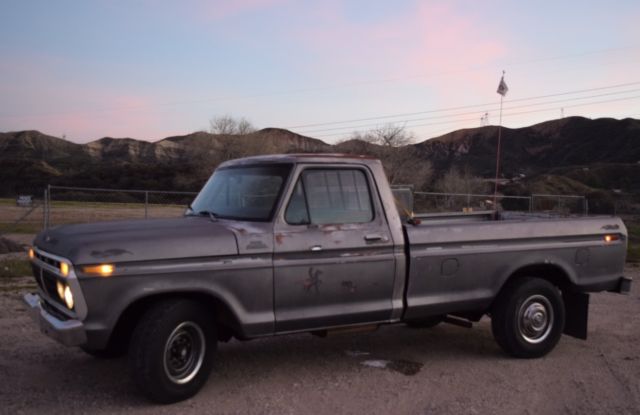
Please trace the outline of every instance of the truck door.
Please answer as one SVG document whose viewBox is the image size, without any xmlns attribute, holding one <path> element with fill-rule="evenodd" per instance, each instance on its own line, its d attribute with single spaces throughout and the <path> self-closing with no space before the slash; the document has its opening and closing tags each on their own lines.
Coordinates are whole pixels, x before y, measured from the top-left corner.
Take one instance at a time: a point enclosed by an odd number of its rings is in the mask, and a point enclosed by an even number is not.
<svg viewBox="0 0 640 415">
<path fill-rule="evenodd" d="M 351 324 L 389 320 L 391 315 L 395 267 L 394 248 L 389 229 L 370 171 L 364 167 L 298 166 L 293 183 L 274 225 L 274 287 L 276 332 L 301 330 Z"/>
</svg>

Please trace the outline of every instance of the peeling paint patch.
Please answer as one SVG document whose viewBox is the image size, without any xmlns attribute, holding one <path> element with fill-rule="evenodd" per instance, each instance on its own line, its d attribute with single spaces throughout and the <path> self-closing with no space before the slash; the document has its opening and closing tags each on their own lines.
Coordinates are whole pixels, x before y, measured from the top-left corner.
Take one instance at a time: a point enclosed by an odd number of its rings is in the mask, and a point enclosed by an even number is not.
<svg viewBox="0 0 640 415">
<path fill-rule="evenodd" d="M 246 246 L 247 251 L 248 250 L 263 249 L 267 248 L 267 244 L 266 246 L 262 241 L 254 241 L 256 240 L 252 241 Z"/>
</svg>

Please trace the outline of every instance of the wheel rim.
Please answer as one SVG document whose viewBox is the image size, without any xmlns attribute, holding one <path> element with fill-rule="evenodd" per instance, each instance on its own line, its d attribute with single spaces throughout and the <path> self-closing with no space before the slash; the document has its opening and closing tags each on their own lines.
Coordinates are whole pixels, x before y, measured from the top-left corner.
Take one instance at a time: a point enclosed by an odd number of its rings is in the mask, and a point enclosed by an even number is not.
<svg viewBox="0 0 640 415">
<path fill-rule="evenodd" d="M 183 384 L 189 382 L 195 377 L 202 365 L 204 359 L 206 348 L 205 337 L 201 328 L 196 324 L 192 322 L 183 322 L 173 330 L 165 344 L 164 355 L 164 367 L 165 373 L 170 380 L 177 384 Z"/>
<path fill-rule="evenodd" d="M 518 326 L 518 330 L 523 339 L 528 343 L 535 344 L 542 342 L 548 337 L 553 327 L 554 315 L 553 308 L 549 300 L 545 296 L 539 295 L 534 295 L 527 298 L 522 304 L 519 309 L 517 322 Z"/>
</svg>

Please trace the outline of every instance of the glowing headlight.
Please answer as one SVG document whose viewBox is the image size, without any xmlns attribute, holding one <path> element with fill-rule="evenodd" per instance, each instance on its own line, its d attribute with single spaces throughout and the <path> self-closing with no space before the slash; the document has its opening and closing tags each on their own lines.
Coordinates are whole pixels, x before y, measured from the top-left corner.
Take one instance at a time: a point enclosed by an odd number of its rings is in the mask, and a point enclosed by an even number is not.
<svg viewBox="0 0 640 415">
<path fill-rule="evenodd" d="M 64 301 L 64 294 L 65 286 L 62 282 L 58 281 L 56 283 L 56 289 L 60 299 Z"/>
<path fill-rule="evenodd" d="M 64 262 L 60 262 L 60 271 L 63 276 L 66 277 L 68 276 L 70 269 L 70 267 L 68 263 Z"/>
<path fill-rule="evenodd" d="M 115 270 L 115 265 L 111 264 L 102 264 L 96 265 L 86 266 L 82 267 L 82 271 L 87 274 L 96 275 L 107 277 L 113 274 Z"/>
<path fill-rule="evenodd" d="M 73 295 L 68 285 L 67 284 L 64 288 L 64 300 L 67 307 L 71 310 L 74 306 L 74 302 Z"/>
<path fill-rule="evenodd" d="M 29 259 L 34 259 L 35 257 L 35 252 L 33 248 L 30 248 L 28 252 Z"/>
</svg>

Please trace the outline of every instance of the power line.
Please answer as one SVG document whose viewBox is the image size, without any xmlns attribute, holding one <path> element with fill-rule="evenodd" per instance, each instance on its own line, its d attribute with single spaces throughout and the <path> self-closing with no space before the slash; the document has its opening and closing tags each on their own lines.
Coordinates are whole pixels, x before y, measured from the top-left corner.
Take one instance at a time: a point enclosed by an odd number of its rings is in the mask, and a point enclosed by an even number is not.
<svg viewBox="0 0 640 415">
<path fill-rule="evenodd" d="M 630 100 L 639 99 L 640 95 L 636 96 L 612 99 L 586 103 L 563 106 L 565 108 L 571 108 L 594 105 L 613 102 L 617 102 Z M 472 118 L 468 118 L 455 120 L 436 122 L 411 125 L 404 124 L 407 128 L 411 128 L 437 125 L 454 124 L 469 121 L 477 121 L 477 116 Z M 552 108 L 548 108 L 517 112 L 513 113 L 507 113 L 503 114 L 503 117 L 515 116 L 533 113 L 557 111 L 557 107 Z M 347 133 L 341 133 L 325 134 L 314 136 L 318 138 L 338 136 L 343 136 Z"/>
<path fill-rule="evenodd" d="M 385 115 L 364 118 L 327 122 L 316 123 L 285 127 L 284 128 L 290 129 L 311 127 L 328 125 L 341 124 L 364 121 L 369 121 L 381 119 L 385 119 L 424 114 L 451 111 L 463 109 L 482 107 L 489 105 L 495 105 L 495 101 L 490 103 L 476 104 L 436 109 L 423 111 Z M 562 92 L 562 93 L 542 95 L 505 101 L 505 103 L 519 102 L 524 101 L 546 98 L 565 95 L 576 94 L 601 90 L 618 88 L 627 86 L 631 86 L 640 84 L 640 81 L 619 84 L 594 88 Z"/>
<path fill-rule="evenodd" d="M 640 91 L 640 89 L 633 89 L 631 90 L 619 91 L 573 98 L 549 101 L 541 102 L 509 107 L 505 106 L 505 109 L 515 109 L 526 108 L 534 106 L 554 104 L 594 98 L 629 93 Z M 300 132 L 304 134 L 311 134 L 321 132 L 343 130 L 351 130 L 361 128 L 375 127 L 380 124 L 373 124 L 369 123 L 367 124 L 353 125 L 349 126 L 328 128 L 324 129 L 307 130 Z M 470 112 L 467 112 L 433 116 L 429 117 L 397 120 L 396 122 L 408 122 L 429 120 L 434 119 L 451 118 L 461 116 L 476 114 L 477 119 L 477 111 Z M 493 108 L 485 111 L 486 112 L 497 111 L 497 108 Z M 529 100 L 531 99 L 521 99 L 519 100 L 513 100 L 510 102 Z M 557 94 L 556 96 L 565 94 Z"/>
</svg>

